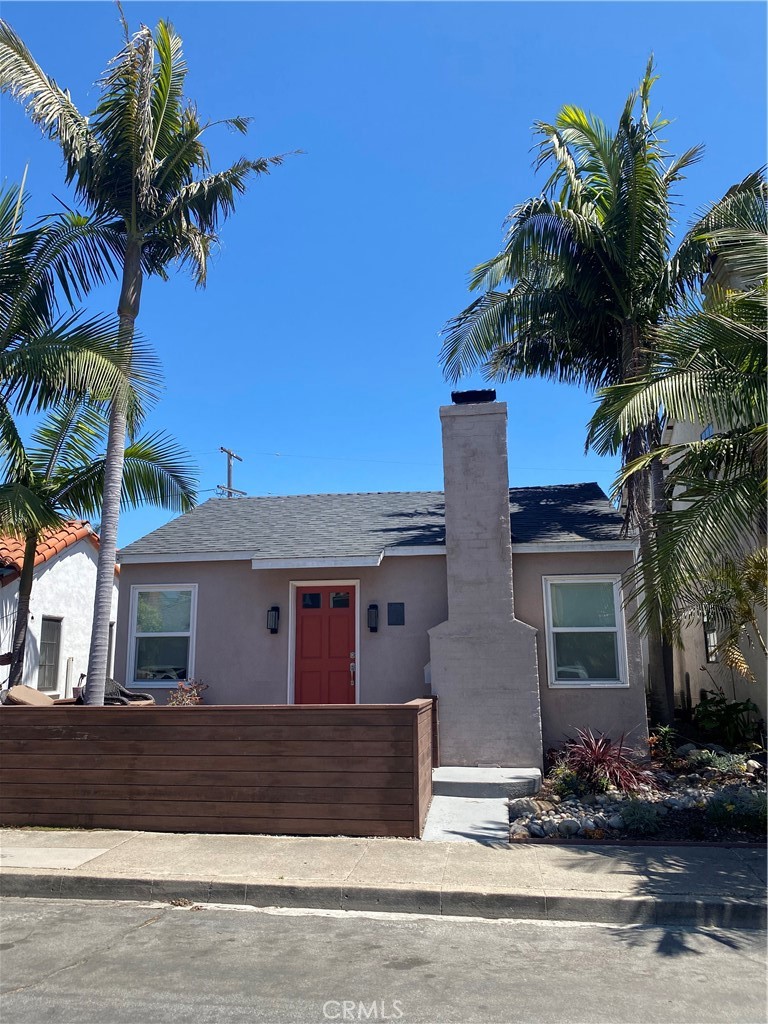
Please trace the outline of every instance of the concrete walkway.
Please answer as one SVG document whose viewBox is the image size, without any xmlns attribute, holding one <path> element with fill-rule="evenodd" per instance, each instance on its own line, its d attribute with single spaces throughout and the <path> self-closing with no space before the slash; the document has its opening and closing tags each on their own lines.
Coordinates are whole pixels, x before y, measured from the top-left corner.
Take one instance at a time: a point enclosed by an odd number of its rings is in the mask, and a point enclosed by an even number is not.
<svg viewBox="0 0 768 1024">
<path fill-rule="evenodd" d="M 534 795 L 541 787 L 541 774 L 540 769 L 486 767 L 444 766 L 433 769 L 432 778 L 433 797 L 428 813 L 422 839 L 429 842 L 472 842 L 507 847 L 509 843 L 508 798 Z"/>
<path fill-rule="evenodd" d="M 195 902 L 307 908 L 390 911 L 450 915 L 653 924 L 691 924 L 757 928 L 765 922 L 766 852 L 755 848 L 637 847 L 565 847 L 525 844 L 504 848 L 462 843 L 431 843 L 392 839 L 308 838 L 90 831 L 9 829 L 0 831 L 0 894 L 13 896 L 131 900 L 187 900 Z"/>
</svg>

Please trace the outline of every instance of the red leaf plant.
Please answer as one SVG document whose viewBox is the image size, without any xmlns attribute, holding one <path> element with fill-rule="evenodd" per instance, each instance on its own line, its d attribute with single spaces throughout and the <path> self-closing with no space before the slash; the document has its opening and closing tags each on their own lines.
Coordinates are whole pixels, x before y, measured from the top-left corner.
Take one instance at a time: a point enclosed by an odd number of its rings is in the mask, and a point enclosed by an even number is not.
<svg viewBox="0 0 768 1024">
<path fill-rule="evenodd" d="M 635 790 L 641 785 L 651 784 L 653 775 L 638 763 L 637 759 L 625 746 L 623 733 L 617 744 L 602 733 L 595 735 L 591 729 L 577 730 L 578 739 L 567 741 L 560 759 L 560 764 L 574 772 L 587 786 L 596 791 L 605 790 L 610 784 L 623 791 Z"/>
</svg>

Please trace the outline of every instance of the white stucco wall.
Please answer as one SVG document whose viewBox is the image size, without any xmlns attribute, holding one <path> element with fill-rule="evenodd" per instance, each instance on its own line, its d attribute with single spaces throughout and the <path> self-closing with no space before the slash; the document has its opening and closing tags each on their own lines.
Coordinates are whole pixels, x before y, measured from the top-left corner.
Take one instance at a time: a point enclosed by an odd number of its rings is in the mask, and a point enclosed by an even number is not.
<svg viewBox="0 0 768 1024">
<path fill-rule="evenodd" d="M 70 677 L 72 686 L 77 686 L 80 674 L 86 672 L 88 660 L 96 576 L 97 551 L 88 539 L 84 538 L 36 569 L 31 598 L 23 681 L 26 685 L 37 688 L 40 634 L 43 617 L 61 619 L 61 640 L 56 695 L 70 696 L 66 689 L 68 658 L 72 659 Z M 18 579 L 0 589 L 0 651 L 5 652 L 11 648 L 18 596 Z M 116 622 L 118 597 L 118 578 L 116 576 L 110 621 Z M 10 669 L 6 666 L 0 668 L 0 682 L 6 683 Z"/>
</svg>

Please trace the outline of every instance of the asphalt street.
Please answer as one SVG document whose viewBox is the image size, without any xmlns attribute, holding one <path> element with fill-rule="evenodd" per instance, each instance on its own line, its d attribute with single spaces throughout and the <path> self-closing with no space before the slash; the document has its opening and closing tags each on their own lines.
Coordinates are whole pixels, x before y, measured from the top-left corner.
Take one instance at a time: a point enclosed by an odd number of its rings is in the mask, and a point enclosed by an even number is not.
<svg viewBox="0 0 768 1024">
<path fill-rule="evenodd" d="M 270 911 L 210 906 L 201 909 L 153 904 L 6 898 L 3 902 L 0 936 L 0 1018 L 4 1024 L 149 1024 L 251 1024 L 324 1024 L 328 1021 L 399 1021 L 403 1024 L 582 1024 L 723 1024 L 762 1024 L 766 1019 L 765 938 L 750 931 L 690 930 L 347 913 L 335 911 Z"/>
</svg>

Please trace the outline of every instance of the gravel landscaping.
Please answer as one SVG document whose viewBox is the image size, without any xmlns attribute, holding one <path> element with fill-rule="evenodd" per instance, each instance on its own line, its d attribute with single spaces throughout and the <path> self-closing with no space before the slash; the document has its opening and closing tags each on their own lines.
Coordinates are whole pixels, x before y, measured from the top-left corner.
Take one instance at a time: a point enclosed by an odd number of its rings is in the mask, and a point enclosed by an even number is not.
<svg viewBox="0 0 768 1024">
<path fill-rule="evenodd" d="M 766 780 L 764 755 L 757 755 L 758 761 L 748 755 L 727 755 L 722 749 L 703 751 L 689 743 L 680 748 L 673 767 L 650 766 L 647 782 L 640 783 L 627 793 L 609 785 L 604 792 L 564 793 L 556 771 L 550 772 L 538 796 L 509 800 L 510 841 L 545 840 L 560 842 L 575 839 L 586 841 L 649 838 L 662 841 L 727 842 L 759 842 L 765 840 Z"/>
</svg>

